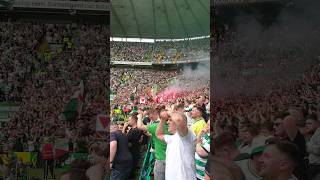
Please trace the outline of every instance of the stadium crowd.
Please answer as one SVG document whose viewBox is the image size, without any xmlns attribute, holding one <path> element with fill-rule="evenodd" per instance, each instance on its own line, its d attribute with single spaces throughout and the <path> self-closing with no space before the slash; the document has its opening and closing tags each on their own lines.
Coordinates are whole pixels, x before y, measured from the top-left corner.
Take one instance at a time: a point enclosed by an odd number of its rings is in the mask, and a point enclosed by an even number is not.
<svg viewBox="0 0 320 180">
<path fill-rule="evenodd" d="M 118 42 L 114 42 L 116 41 L 111 42 L 111 61 L 122 61 L 145 62 L 157 61 L 164 62 L 173 62 L 183 60 L 191 60 L 197 58 L 205 57 L 210 50 L 209 38 L 205 38 L 203 39 L 192 40 L 184 41 L 161 41 L 154 43 Z"/>
<path fill-rule="evenodd" d="M 111 102 L 111 113 L 112 123 L 110 127 L 111 132 L 110 139 L 110 157 L 111 179 L 131 179 L 137 176 L 136 172 L 139 171 L 145 176 L 152 176 L 147 172 L 151 167 L 155 179 L 191 179 L 204 179 L 204 165 L 210 149 L 209 128 L 209 115 L 210 111 L 209 94 L 209 81 L 195 77 L 194 79 L 185 77 L 181 71 L 177 70 L 155 69 L 140 69 L 136 67 L 124 68 L 114 66 L 111 70 L 111 91 L 114 96 Z M 154 158 L 153 163 L 148 163 L 147 167 L 142 167 L 142 158 L 145 152 L 145 146 L 151 141 L 151 148 L 148 149 Z M 167 93 L 163 93 L 171 86 L 178 83 L 184 85 Z M 180 171 L 171 171 L 176 168 Z M 180 135 L 180 125 L 182 130 Z M 172 144 L 169 139 L 172 138 Z"/>
<path fill-rule="evenodd" d="M 289 45 L 282 45 L 286 42 L 275 42 L 269 37 L 270 41 L 252 47 L 244 42 L 239 43 L 237 34 L 229 29 L 220 35 L 215 48 L 214 67 L 215 79 L 217 90 L 213 90 L 215 97 L 212 102 L 212 129 L 211 133 L 213 137 L 211 143 L 213 152 L 207 165 L 207 173 L 213 179 L 239 179 L 256 180 L 283 179 L 316 180 L 320 178 L 319 172 L 320 122 L 320 96 L 319 92 L 320 84 L 320 65 L 317 59 L 316 46 L 311 46 L 318 38 L 308 41 L 304 39 L 300 42 L 296 42 Z"/>
<path fill-rule="evenodd" d="M 14 22 L 0 22 L 0 59 L 1 69 L 0 73 L 1 89 L 0 101 L 12 102 L 19 106 L 19 110 L 13 115 L 7 123 L 3 123 L 0 128 L 1 134 L 1 152 L 7 154 L 14 152 L 39 152 L 39 158 L 45 144 L 52 144 L 67 152 L 90 153 L 90 142 L 94 142 L 101 138 L 107 138 L 103 134 L 96 132 L 96 119 L 98 114 L 106 112 L 107 98 L 107 75 L 105 69 L 110 68 L 107 62 L 108 44 L 108 26 L 99 25 L 53 24 L 37 24 Z M 81 97 L 83 104 L 76 117 L 70 119 L 62 115 L 67 104 L 71 101 L 75 92 L 80 91 L 79 85 L 82 79 L 84 83 L 84 92 Z M 107 147 L 100 149 L 95 147 L 95 153 L 99 155 L 101 161 L 106 154 Z M 3 162 L 3 158 L 1 164 L 10 169 L 10 161 Z M 42 167 L 43 162 L 38 162 L 36 167 Z M 4 175 L 12 175 L 7 170 Z"/>
</svg>

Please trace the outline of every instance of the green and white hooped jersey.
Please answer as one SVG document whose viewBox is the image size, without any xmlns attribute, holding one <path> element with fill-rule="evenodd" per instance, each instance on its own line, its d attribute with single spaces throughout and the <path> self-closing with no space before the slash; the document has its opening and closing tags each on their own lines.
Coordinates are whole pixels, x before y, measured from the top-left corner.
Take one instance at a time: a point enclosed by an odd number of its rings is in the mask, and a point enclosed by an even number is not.
<svg viewBox="0 0 320 180">
<path fill-rule="evenodd" d="M 196 153 L 195 154 L 196 173 L 196 177 L 199 179 L 203 180 L 205 175 L 205 168 L 207 161 L 207 156 L 206 158 L 202 158 Z M 202 135 L 202 142 L 201 146 L 209 155 L 210 151 L 210 135 L 209 133 Z"/>
</svg>

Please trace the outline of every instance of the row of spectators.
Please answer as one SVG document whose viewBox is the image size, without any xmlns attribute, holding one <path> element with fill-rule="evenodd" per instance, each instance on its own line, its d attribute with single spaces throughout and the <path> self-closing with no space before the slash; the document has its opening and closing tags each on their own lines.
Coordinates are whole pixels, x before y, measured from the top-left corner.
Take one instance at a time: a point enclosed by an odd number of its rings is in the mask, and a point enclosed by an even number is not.
<svg viewBox="0 0 320 180">
<path fill-rule="evenodd" d="M 204 39 L 193 40 L 185 41 L 170 41 L 151 43 L 122 42 L 111 42 L 111 61 L 126 61 L 143 62 L 158 61 L 156 60 L 167 61 L 192 60 L 194 59 L 208 56 L 209 50 L 210 52 L 210 48 L 209 37 Z"/>
</svg>

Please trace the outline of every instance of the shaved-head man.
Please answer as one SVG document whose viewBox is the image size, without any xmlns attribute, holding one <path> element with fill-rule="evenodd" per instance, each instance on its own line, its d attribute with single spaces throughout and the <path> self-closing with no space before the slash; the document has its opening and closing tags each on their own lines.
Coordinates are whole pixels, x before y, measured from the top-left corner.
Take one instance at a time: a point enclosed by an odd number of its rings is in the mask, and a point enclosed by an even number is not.
<svg viewBox="0 0 320 180">
<path fill-rule="evenodd" d="M 165 179 L 183 180 L 188 179 L 196 179 L 195 166 L 195 160 L 194 156 L 195 150 L 195 140 L 196 138 L 192 132 L 188 129 L 187 124 L 187 117 L 183 113 L 177 112 L 169 112 L 170 117 L 167 122 L 169 126 L 168 131 L 173 135 L 165 135 L 163 129 L 164 124 L 166 123 L 165 120 L 161 119 L 156 134 L 159 139 L 167 143 L 166 156 L 166 160 Z"/>
</svg>

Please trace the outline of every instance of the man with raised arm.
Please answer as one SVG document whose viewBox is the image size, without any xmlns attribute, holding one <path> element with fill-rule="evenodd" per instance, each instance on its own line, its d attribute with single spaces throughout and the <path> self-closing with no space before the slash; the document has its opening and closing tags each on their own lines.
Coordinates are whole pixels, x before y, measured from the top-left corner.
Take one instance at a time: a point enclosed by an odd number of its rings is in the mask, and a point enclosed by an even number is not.
<svg viewBox="0 0 320 180">
<path fill-rule="evenodd" d="M 195 163 L 195 159 L 194 155 L 195 151 L 195 142 L 196 138 L 194 134 L 188 129 L 187 124 L 187 119 L 185 115 L 181 113 L 177 112 L 169 112 L 170 117 L 167 122 L 169 126 L 168 131 L 173 135 L 165 135 L 164 132 L 163 127 L 166 122 L 165 120 L 161 119 L 159 124 L 157 128 L 156 134 L 159 139 L 167 143 L 166 156 L 166 160 L 165 179 L 184 180 L 188 179 L 189 180 L 196 180 Z"/>
<path fill-rule="evenodd" d="M 165 180 L 165 173 L 166 161 L 165 163 L 166 157 L 166 143 L 165 143 L 156 137 L 156 130 L 159 124 L 158 116 L 159 118 L 158 111 L 155 109 L 150 109 L 149 112 L 149 117 L 153 123 L 147 124 L 149 125 L 144 125 L 142 121 L 143 117 L 142 118 L 142 113 L 140 113 L 139 112 L 137 125 L 139 129 L 140 129 L 151 134 L 151 139 L 154 144 L 154 150 L 156 161 L 155 159 L 154 172 L 154 179 L 157 180 Z M 169 116 L 166 110 L 162 110 L 161 112 L 160 110 L 160 119 L 164 121 L 168 120 Z M 164 128 L 165 135 L 166 134 L 168 134 L 168 125 L 166 124 Z"/>
</svg>

